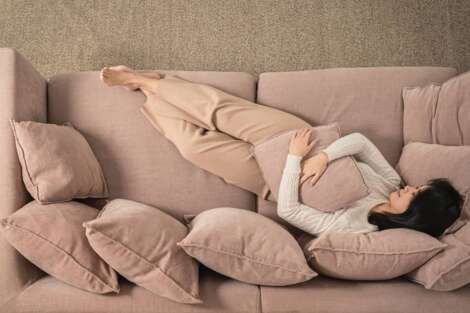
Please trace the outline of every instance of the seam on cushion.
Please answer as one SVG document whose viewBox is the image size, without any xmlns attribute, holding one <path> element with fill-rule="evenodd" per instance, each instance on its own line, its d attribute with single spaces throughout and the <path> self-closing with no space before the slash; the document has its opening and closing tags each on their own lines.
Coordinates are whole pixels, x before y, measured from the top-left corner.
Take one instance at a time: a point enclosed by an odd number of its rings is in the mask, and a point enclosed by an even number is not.
<svg viewBox="0 0 470 313">
<path fill-rule="evenodd" d="M 146 263 L 160 272 L 171 284 L 175 285 L 177 291 L 178 291 L 183 294 L 186 298 L 189 296 L 191 300 L 202 300 L 188 292 L 175 281 L 171 278 L 157 266 L 133 250 L 122 243 L 95 229 L 90 227 L 92 230 L 115 243 L 123 247 L 133 254 L 135 255 Z"/>
<path fill-rule="evenodd" d="M 82 195 L 77 195 L 69 197 L 63 200 L 54 200 L 50 201 L 40 200 L 38 197 L 38 201 L 39 203 L 44 205 L 46 204 L 50 204 L 61 203 L 71 201 L 75 199 L 82 199 L 93 198 L 100 199 L 109 198 L 109 196 L 105 196 L 101 194 L 80 194 Z"/>
<path fill-rule="evenodd" d="M 18 145 L 20 148 L 23 161 L 26 172 L 31 184 L 36 188 L 36 196 L 39 201 L 43 201 L 40 199 L 38 184 L 34 183 L 34 182 L 30 173 L 27 162 L 26 163 L 25 153 L 23 148 L 19 140 L 16 132 L 16 128 L 14 124 L 14 120 L 13 119 L 9 119 L 10 123 L 13 133 L 15 141 Z"/>
<path fill-rule="evenodd" d="M 198 244 L 192 243 L 189 244 L 185 243 L 178 243 L 178 245 L 186 247 L 192 247 L 201 248 L 233 256 L 240 258 L 246 259 L 249 261 L 272 267 L 278 268 L 291 272 L 295 273 L 304 274 L 306 275 L 311 273 L 289 269 L 279 265 L 270 264 L 262 262 L 258 260 L 251 258 L 247 256 L 238 254 L 235 252 L 230 251 L 221 249 L 217 249 Z"/>
<path fill-rule="evenodd" d="M 467 192 L 465 192 L 465 198 L 462 204 L 462 208 L 460 209 L 464 212 L 461 213 L 459 217 L 460 217 L 464 216 L 465 220 L 466 218 L 468 223 L 469 222 L 468 219 L 470 218 L 468 210 L 470 210 L 470 190 L 467 190 Z"/>
<path fill-rule="evenodd" d="M 104 193 L 103 191 L 101 197 L 109 197 L 109 191 L 106 179 L 105 180 L 104 173 L 102 167 L 95 154 L 93 150 L 88 142 L 84 136 L 78 130 L 73 127 L 74 130 L 80 135 L 81 135 L 85 142 L 88 146 L 91 152 L 91 154 L 92 156 L 99 168 L 99 171 L 100 177 L 104 186 Z M 90 195 L 86 195 L 86 197 L 90 197 Z M 94 195 L 95 197 L 98 195 Z M 92 172 L 92 170 L 89 171 Z"/>
<path fill-rule="evenodd" d="M 363 251 L 359 251 L 361 252 L 351 250 L 343 249 L 332 248 L 322 247 L 313 247 L 312 252 L 316 253 L 314 252 L 317 250 L 324 250 L 336 252 L 348 252 L 358 254 L 363 254 L 384 255 L 395 255 L 414 254 L 424 252 L 429 252 L 438 249 L 442 249 L 446 247 L 437 247 L 421 250 L 415 250 L 403 252 L 388 252 L 390 253 L 384 252 L 379 252 Z M 444 245 L 448 246 L 447 244 Z"/>
<path fill-rule="evenodd" d="M 432 288 L 437 282 L 440 279 L 445 275 L 447 274 L 456 268 L 463 263 L 468 261 L 469 259 L 470 261 L 470 255 L 467 255 L 467 256 L 458 262 L 456 262 L 453 266 L 446 270 L 440 271 L 440 272 L 434 280 L 430 280 L 432 281 L 428 284 L 429 288 Z M 428 288 L 427 286 L 426 288 Z"/>
<path fill-rule="evenodd" d="M 463 135 L 461 125 L 462 124 L 460 120 L 460 115 L 461 117 L 460 111 L 462 110 L 462 106 L 459 106 L 457 112 L 456 122 L 458 129 L 460 140 L 460 145 L 464 145 L 463 140 Z"/>
<path fill-rule="evenodd" d="M 263 312 L 262 297 L 261 286 L 259 285 L 257 285 L 258 291 L 258 296 L 259 300 L 258 302 L 257 313 L 261 313 Z"/>
<path fill-rule="evenodd" d="M 30 230 L 20 226 L 11 223 L 7 223 L 7 225 L 23 231 L 26 232 L 30 233 L 39 238 L 50 244 L 53 247 L 64 254 L 70 257 L 74 263 L 75 263 L 81 268 L 92 275 L 92 276 L 105 286 L 110 288 L 114 291 L 119 291 L 119 289 L 117 289 L 111 286 L 106 283 L 99 277 L 94 273 L 81 264 L 70 254 L 46 238 L 45 238 L 38 234 Z"/>
<path fill-rule="evenodd" d="M 441 86 L 436 85 L 434 86 L 439 87 L 439 90 L 436 97 L 434 102 L 432 105 L 432 114 L 431 121 L 429 126 L 431 135 L 431 141 L 435 142 L 434 141 L 433 137 L 434 135 L 434 126 L 435 128 L 434 122 L 437 111 L 439 99 L 441 88 Z"/>
<path fill-rule="evenodd" d="M 437 128 L 436 126 L 437 120 L 439 113 L 439 103 L 442 86 L 442 84 L 439 89 L 439 91 L 436 98 L 436 102 L 434 106 L 434 110 L 432 119 L 431 120 L 431 131 L 432 141 L 434 144 L 438 143 L 437 136 Z"/>
<path fill-rule="evenodd" d="M 427 289 L 429 289 L 426 287 L 426 283 L 420 280 L 410 276 L 408 275 L 411 275 L 411 271 L 410 273 L 405 274 L 405 278 L 406 278 L 423 286 Z"/>
</svg>

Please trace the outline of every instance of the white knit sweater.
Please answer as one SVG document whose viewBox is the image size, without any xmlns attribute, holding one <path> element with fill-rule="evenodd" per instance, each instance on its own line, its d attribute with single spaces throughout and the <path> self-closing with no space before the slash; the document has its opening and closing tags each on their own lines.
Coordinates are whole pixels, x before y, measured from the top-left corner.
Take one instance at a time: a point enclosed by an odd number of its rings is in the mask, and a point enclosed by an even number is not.
<svg viewBox="0 0 470 313">
<path fill-rule="evenodd" d="M 359 169 L 370 192 L 369 195 L 354 202 L 350 205 L 332 213 L 324 212 L 298 202 L 298 191 L 302 157 L 288 153 L 280 185 L 277 206 L 277 212 L 280 217 L 295 226 L 313 235 L 318 235 L 327 231 L 341 231 L 363 233 L 379 230 L 377 226 L 368 222 L 368 216 L 370 211 L 374 206 L 389 201 L 389 194 L 399 189 L 402 182 L 401 178 L 395 170 L 388 162 L 374 144 L 366 136 L 356 132 L 340 138 L 321 151 L 326 153 L 330 163 L 339 158 L 350 155 L 356 159 Z M 305 182 L 309 182 L 310 178 Z"/>
</svg>

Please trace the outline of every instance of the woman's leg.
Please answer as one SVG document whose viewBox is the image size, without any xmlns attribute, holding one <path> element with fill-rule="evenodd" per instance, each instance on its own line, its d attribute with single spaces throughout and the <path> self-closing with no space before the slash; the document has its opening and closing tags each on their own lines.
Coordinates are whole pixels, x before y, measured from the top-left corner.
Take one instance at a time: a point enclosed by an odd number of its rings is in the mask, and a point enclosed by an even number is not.
<svg viewBox="0 0 470 313">
<path fill-rule="evenodd" d="M 132 84 L 139 87 L 147 96 L 152 92 L 152 97 L 148 99 L 144 105 L 151 114 L 159 114 L 165 116 L 183 119 L 200 127 L 210 130 L 218 130 L 236 138 L 255 145 L 274 135 L 286 131 L 306 127 L 312 127 L 309 123 L 294 115 L 284 111 L 258 104 L 230 94 L 209 85 L 191 82 L 172 75 L 167 75 L 162 79 L 147 76 L 134 72 L 122 74 L 118 71 L 109 71 L 108 79 L 115 85 L 119 84 L 123 85 Z"/>
<path fill-rule="evenodd" d="M 147 98 L 140 110 L 144 116 L 156 130 L 173 143 L 184 158 L 201 168 L 220 177 L 226 182 L 256 194 L 264 199 L 274 201 L 269 188 L 265 182 L 258 164 L 252 156 L 250 149 L 252 145 L 215 130 L 208 130 L 181 118 L 181 111 L 165 102 L 161 102 L 162 106 L 158 108 L 154 105 L 157 101 L 158 96 L 155 92 L 155 78 L 150 80 L 145 77 L 129 75 L 114 77 L 116 73 L 105 69 L 101 73 L 104 82 L 110 86 L 128 86 L 132 84 L 143 91 Z"/>
<path fill-rule="evenodd" d="M 173 143 L 184 158 L 201 168 L 220 177 L 226 182 L 237 186 L 245 190 L 252 192 L 266 200 L 275 201 L 270 192 L 269 188 L 265 182 L 260 169 L 256 161 L 251 155 L 250 148 L 250 144 L 234 138 L 224 133 L 218 131 L 207 130 L 184 120 L 161 115 L 157 112 L 147 111 L 154 106 L 144 106 L 139 109 L 147 119 L 162 135 Z"/>
<path fill-rule="evenodd" d="M 155 86 L 155 93 L 159 96 L 145 104 L 154 107 L 156 111 L 160 109 L 164 110 L 171 105 L 175 110 L 170 114 L 175 114 L 195 124 L 210 130 L 218 130 L 236 138 L 255 145 L 274 135 L 286 131 L 306 127 L 312 127 L 309 123 L 294 115 L 284 111 L 258 104 L 230 94 L 211 86 L 192 82 L 170 75 L 158 82 Z"/>
</svg>

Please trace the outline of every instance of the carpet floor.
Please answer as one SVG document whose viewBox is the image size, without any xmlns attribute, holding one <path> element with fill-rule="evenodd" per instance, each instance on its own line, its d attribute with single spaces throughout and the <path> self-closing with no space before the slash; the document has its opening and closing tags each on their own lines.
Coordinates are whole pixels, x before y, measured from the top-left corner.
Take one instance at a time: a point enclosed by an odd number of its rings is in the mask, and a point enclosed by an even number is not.
<svg viewBox="0 0 470 313">
<path fill-rule="evenodd" d="M 245 71 L 256 75 L 262 72 L 299 70 L 338 67 L 381 66 L 453 66 L 461 73 L 470 69 L 470 0 L 312 0 L 298 1 L 282 0 L 276 1 L 258 0 L 100 0 L 63 0 L 0 0 L 0 46 L 17 48 L 46 78 L 62 72 L 98 70 L 104 66 L 124 64 L 137 69 L 208 70 L 221 71 Z"/>
</svg>

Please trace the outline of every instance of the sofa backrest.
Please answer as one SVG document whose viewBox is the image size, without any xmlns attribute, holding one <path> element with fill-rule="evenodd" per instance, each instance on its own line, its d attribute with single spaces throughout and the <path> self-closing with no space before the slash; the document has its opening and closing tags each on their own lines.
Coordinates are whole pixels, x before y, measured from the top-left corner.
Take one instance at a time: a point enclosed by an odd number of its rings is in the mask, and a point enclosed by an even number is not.
<svg viewBox="0 0 470 313">
<path fill-rule="evenodd" d="M 200 168 L 183 158 L 175 146 L 155 129 L 139 110 L 146 99 L 142 92 L 132 92 L 120 87 L 109 87 L 99 80 L 99 71 L 60 74 L 52 77 L 48 81 L 48 115 L 47 119 L 49 123 L 61 124 L 68 121 L 84 135 L 102 166 L 110 191 L 110 199 L 123 198 L 137 201 L 151 205 L 161 209 L 181 220 L 184 214 L 194 214 L 207 209 L 220 206 L 228 206 L 255 210 L 256 199 L 254 194 L 227 183 L 219 177 Z M 208 84 L 232 94 L 254 101 L 255 97 L 256 78 L 246 73 L 222 72 L 200 72 L 162 71 L 157 72 L 175 74 L 185 79 Z M 105 204 L 103 199 L 85 199 L 84 202 L 99 208 Z"/>
<path fill-rule="evenodd" d="M 456 75 L 455 68 L 440 67 L 360 67 L 358 68 L 340 68 L 287 72 L 272 72 L 260 74 L 257 91 L 257 102 L 266 105 L 292 113 L 302 118 L 314 126 L 327 124 L 335 121 L 339 123 L 343 136 L 353 132 L 361 132 L 373 142 L 393 167 L 397 164 L 403 145 L 403 103 L 401 95 L 402 86 L 421 86 L 432 82 L 439 84 Z M 274 202 L 258 199 L 258 212 L 276 218 Z"/>
</svg>

